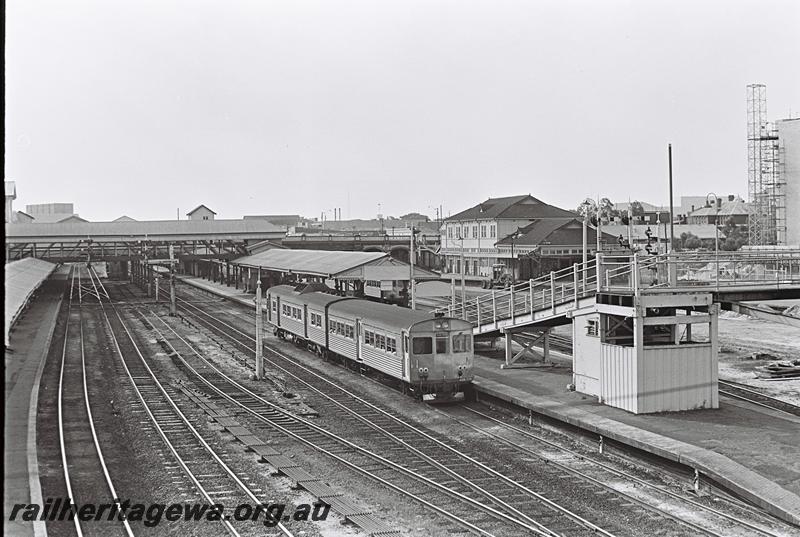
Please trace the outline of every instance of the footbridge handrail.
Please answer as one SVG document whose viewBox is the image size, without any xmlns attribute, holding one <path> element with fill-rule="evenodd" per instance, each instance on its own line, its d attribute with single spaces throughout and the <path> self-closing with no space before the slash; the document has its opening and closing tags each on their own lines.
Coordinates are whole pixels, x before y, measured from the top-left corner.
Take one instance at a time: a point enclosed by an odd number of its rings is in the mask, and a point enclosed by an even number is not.
<svg viewBox="0 0 800 537">
<path fill-rule="evenodd" d="M 778 250 L 774 251 L 724 252 L 685 252 L 655 255 L 628 254 L 624 255 L 610 255 L 598 254 L 595 259 L 516 284 L 505 290 L 494 290 L 461 303 L 456 302 L 446 307 L 436 308 L 436 312 L 467 320 L 479 327 L 514 319 L 549 309 L 555 314 L 558 307 L 573 301 L 577 309 L 580 299 L 602 293 L 633 294 L 685 291 L 692 292 L 711 292 L 737 288 L 762 289 L 800 288 L 800 250 Z"/>
</svg>

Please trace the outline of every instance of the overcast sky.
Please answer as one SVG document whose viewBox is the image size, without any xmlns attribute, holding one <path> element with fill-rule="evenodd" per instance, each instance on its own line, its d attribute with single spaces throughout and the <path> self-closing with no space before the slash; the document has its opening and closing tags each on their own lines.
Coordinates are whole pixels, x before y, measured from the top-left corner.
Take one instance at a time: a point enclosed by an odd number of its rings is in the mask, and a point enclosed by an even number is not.
<svg viewBox="0 0 800 537">
<path fill-rule="evenodd" d="M 204 202 L 223 218 L 239 218 L 245 214 L 289 213 L 310 216 L 341 206 L 343 217 L 375 217 L 379 202 L 387 216 L 418 211 L 434 216 L 434 206 L 443 205 L 446 216 L 490 197 L 530 193 L 549 203 L 573 209 L 585 196 L 667 203 L 667 143 L 673 143 L 676 195 L 747 194 L 746 84 L 765 82 L 771 119 L 800 116 L 800 1 L 510 1 L 430 0 L 298 1 L 78 1 L 11 0 L 7 1 L 5 179 L 17 181 L 17 210 L 29 203 L 74 202 L 81 217 L 106 221 L 124 214 L 140 219 L 171 219 Z"/>
</svg>

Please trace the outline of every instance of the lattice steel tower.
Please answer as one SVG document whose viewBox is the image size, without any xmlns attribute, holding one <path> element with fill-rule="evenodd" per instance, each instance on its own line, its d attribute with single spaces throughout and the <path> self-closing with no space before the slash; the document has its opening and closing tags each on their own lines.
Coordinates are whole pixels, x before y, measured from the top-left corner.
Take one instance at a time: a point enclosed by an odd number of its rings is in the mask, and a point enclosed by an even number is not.
<svg viewBox="0 0 800 537">
<path fill-rule="evenodd" d="M 784 239 L 786 231 L 785 191 L 780 170 L 780 144 L 775 126 L 767 121 L 766 86 L 762 84 L 752 84 L 747 86 L 747 109 L 748 121 L 747 125 L 748 147 L 748 188 L 750 208 L 748 231 L 749 230 L 749 245 L 773 245 Z"/>
</svg>

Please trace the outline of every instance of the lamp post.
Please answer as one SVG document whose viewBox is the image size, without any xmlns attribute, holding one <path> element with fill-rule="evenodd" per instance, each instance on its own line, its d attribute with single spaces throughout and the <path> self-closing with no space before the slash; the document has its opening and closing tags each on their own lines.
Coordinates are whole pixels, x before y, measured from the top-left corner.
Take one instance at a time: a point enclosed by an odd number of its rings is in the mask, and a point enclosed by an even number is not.
<svg viewBox="0 0 800 537">
<path fill-rule="evenodd" d="M 718 220 L 721 200 L 713 193 L 709 193 L 706 198 L 706 202 L 709 203 L 709 199 L 713 199 L 713 203 L 716 210 L 715 221 L 715 274 L 715 281 L 717 289 L 719 288 L 719 233 Z"/>
<path fill-rule="evenodd" d="M 523 236 L 523 235 L 518 226 L 515 233 L 510 236 L 511 244 L 511 280 L 512 278 L 511 286 L 513 287 L 516 281 L 515 272 L 516 258 L 515 260 L 514 250 L 515 240 Z"/>
<path fill-rule="evenodd" d="M 465 310 L 465 267 L 464 250 L 463 243 L 464 239 L 463 236 L 459 237 L 460 245 L 460 265 L 461 287 L 462 317 Z"/>
</svg>

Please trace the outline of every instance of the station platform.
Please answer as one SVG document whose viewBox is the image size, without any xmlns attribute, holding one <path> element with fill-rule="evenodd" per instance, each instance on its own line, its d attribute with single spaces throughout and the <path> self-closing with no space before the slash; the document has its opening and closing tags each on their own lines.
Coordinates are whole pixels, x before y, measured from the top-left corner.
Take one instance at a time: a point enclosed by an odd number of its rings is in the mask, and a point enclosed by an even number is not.
<svg viewBox="0 0 800 537">
<path fill-rule="evenodd" d="M 475 384 L 478 395 L 485 394 L 547 417 L 692 468 L 785 521 L 800 525 L 800 458 L 797 453 L 800 442 L 800 418 L 757 407 L 722 397 L 719 409 L 637 415 L 598 403 L 596 398 L 571 391 L 566 386 L 572 382 L 571 363 L 568 358 L 556 358 L 552 367 L 500 369 L 502 351 L 497 351 L 497 358 L 475 354 Z M 194 277 L 181 276 L 185 283 L 253 308 L 253 295 L 231 287 Z"/>
<path fill-rule="evenodd" d="M 14 504 L 21 503 L 42 503 L 42 494 L 39 479 L 36 432 L 36 414 L 38 403 L 39 384 L 63 296 L 63 287 L 66 274 L 60 266 L 42 283 L 34 298 L 24 306 L 24 314 L 17 320 L 5 351 L 5 375 L 4 466 L 4 511 L 5 515 L 4 536 L 46 536 L 45 524 L 40 521 L 35 522 L 9 521 L 8 517 Z"/>
</svg>

